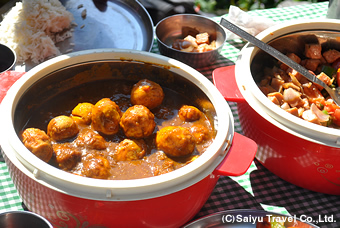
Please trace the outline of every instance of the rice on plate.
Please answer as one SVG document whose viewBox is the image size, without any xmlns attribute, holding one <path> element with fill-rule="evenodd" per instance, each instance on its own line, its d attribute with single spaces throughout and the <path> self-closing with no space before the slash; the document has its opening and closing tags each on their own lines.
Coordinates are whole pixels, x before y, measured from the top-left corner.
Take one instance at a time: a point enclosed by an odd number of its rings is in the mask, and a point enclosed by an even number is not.
<svg viewBox="0 0 340 228">
<path fill-rule="evenodd" d="M 0 43 L 6 44 L 16 52 L 17 58 L 17 62 L 23 63 L 30 60 L 34 63 L 38 63 L 42 62 L 48 58 L 56 56 L 60 54 L 60 50 L 56 47 L 56 43 L 60 42 L 72 36 L 72 27 L 73 15 L 61 4 L 59 0 L 22 0 L 22 2 L 17 2 L 15 6 L 4 15 L 4 19 L 0 24 Z"/>
</svg>

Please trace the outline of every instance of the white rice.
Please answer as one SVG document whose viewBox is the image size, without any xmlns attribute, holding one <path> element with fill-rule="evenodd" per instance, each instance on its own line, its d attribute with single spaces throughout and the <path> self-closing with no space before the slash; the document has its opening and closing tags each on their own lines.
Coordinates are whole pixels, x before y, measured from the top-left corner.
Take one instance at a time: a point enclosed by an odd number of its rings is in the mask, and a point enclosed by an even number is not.
<svg viewBox="0 0 340 228">
<path fill-rule="evenodd" d="M 4 19 L 0 24 L 0 43 L 3 43 L 11 47 L 16 52 L 18 62 L 23 62 L 30 60 L 35 63 L 39 63 L 50 57 L 56 56 L 61 53 L 55 44 L 64 40 L 72 36 L 72 32 L 70 31 L 73 15 L 57 0 L 22 0 L 22 2 L 17 2 L 15 6 L 8 12 L 4 15 Z"/>
</svg>

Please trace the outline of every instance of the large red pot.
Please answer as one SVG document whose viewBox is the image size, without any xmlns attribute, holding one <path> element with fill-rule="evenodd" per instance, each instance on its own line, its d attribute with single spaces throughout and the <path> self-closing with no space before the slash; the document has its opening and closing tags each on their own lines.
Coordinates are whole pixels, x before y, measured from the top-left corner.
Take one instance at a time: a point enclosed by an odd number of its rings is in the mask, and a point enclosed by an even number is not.
<svg viewBox="0 0 340 228">
<path fill-rule="evenodd" d="M 278 176 L 287 181 L 298 186 L 314 191 L 330 194 L 340 195 L 340 130 L 333 129 L 307 122 L 284 111 L 269 100 L 260 90 L 257 85 L 258 79 L 252 64 L 254 60 L 259 53 L 259 49 L 247 43 L 242 50 L 239 60 L 236 62 L 235 71 L 231 67 L 216 69 L 213 74 L 214 82 L 216 86 L 227 100 L 237 102 L 238 111 L 240 122 L 244 135 L 254 140 L 258 145 L 258 150 L 256 157 L 266 168 Z M 304 31 L 321 30 L 333 30 L 340 25 L 338 20 L 317 20 L 319 21 L 292 22 L 273 27 L 264 31 L 256 37 L 265 42 L 269 42 L 274 40 L 279 37 L 296 32 L 300 32 L 302 27 Z M 293 46 L 293 42 L 287 42 L 286 47 Z M 262 65 L 266 62 L 262 60 Z"/>
<path fill-rule="evenodd" d="M 199 211 L 210 195 L 220 175 L 236 176 L 245 173 L 255 156 L 257 145 L 251 140 L 234 132 L 234 125 L 231 112 L 227 103 L 213 84 L 200 73 L 184 64 L 166 57 L 150 53 L 128 50 L 102 49 L 75 53 L 58 57 L 43 63 L 32 69 L 16 82 L 8 92 L 1 105 L 1 147 L 12 178 L 21 198 L 28 209 L 45 217 L 56 227 L 178 227 L 186 223 Z M 110 78 L 114 77 L 138 79 L 146 77 L 156 81 L 162 85 L 170 87 L 197 100 L 201 107 L 211 118 L 216 130 L 215 140 L 204 153 L 198 159 L 182 168 L 169 173 L 154 177 L 134 180 L 103 180 L 87 178 L 67 173 L 51 166 L 36 157 L 24 147 L 17 134 L 19 130 L 27 119 L 27 113 L 37 102 L 45 100 L 61 90 L 66 90 L 83 83 Z M 100 73 L 102 69 L 105 74 Z"/>
</svg>

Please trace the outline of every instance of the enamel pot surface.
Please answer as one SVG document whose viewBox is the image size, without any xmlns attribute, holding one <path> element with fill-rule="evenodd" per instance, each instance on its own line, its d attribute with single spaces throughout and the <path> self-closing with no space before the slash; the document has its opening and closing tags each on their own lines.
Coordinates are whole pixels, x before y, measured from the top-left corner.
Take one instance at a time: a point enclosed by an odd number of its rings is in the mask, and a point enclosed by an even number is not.
<svg viewBox="0 0 340 228">
<path fill-rule="evenodd" d="M 257 146 L 254 141 L 234 132 L 234 124 L 231 111 L 225 99 L 211 82 L 196 70 L 178 61 L 159 55 L 141 51 L 110 49 L 99 49 L 88 51 L 83 51 L 57 57 L 47 61 L 30 70 L 11 87 L 1 104 L 1 141 L 2 153 L 8 165 L 11 176 L 21 198 L 28 209 L 45 217 L 56 227 L 110 227 L 114 226 L 123 227 L 178 227 L 185 224 L 200 210 L 213 190 L 220 175 L 239 176 L 247 171 L 255 155 Z M 215 140 L 201 156 L 189 164 L 179 169 L 169 173 L 153 177 L 133 180 L 104 180 L 88 178 L 68 173 L 51 166 L 34 156 L 21 142 L 18 136 L 19 129 L 26 120 L 27 110 L 38 101 L 42 102 L 62 90 L 71 89 L 76 86 L 98 80 L 104 80 L 111 77 L 119 79 L 131 79 L 136 80 L 146 78 L 152 79 L 164 86 L 170 87 L 197 100 L 199 105 L 211 119 L 216 132 Z"/>
<path fill-rule="evenodd" d="M 259 49 L 247 43 L 242 50 L 234 69 L 233 67 L 222 68 L 215 70 L 213 74 L 214 82 L 216 86 L 227 100 L 237 102 L 239 116 L 240 122 L 244 135 L 254 140 L 258 146 L 258 150 L 256 157 L 266 168 L 281 178 L 293 184 L 313 191 L 330 194 L 340 195 L 340 129 L 334 129 L 311 123 L 289 114 L 273 103 L 261 92 L 257 85 L 258 80 L 251 65 L 259 52 Z M 265 42 L 269 43 L 279 37 L 298 32 L 305 31 L 332 31 L 339 26 L 339 22 L 335 20 L 293 22 L 271 27 L 261 33 L 256 37 Z M 286 47 L 292 46 L 291 42 Z"/>
</svg>

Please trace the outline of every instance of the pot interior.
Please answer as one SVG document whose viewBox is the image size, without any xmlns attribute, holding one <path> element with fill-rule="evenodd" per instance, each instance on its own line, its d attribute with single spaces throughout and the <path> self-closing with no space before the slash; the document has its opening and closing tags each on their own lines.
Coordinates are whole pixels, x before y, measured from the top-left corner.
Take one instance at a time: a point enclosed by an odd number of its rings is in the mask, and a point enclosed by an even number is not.
<svg viewBox="0 0 340 228">
<path fill-rule="evenodd" d="M 153 81 L 168 89 L 175 91 L 185 97 L 192 102 L 206 114 L 212 123 L 216 115 L 215 109 L 211 102 L 204 92 L 193 83 L 176 73 L 170 71 L 165 67 L 134 61 L 110 61 L 90 62 L 78 64 L 58 70 L 47 75 L 40 79 L 27 89 L 20 98 L 15 109 L 14 118 L 14 126 L 18 135 L 28 121 L 37 111 L 41 105 L 52 101 L 55 97 L 64 96 L 64 93 L 70 90 L 74 90 L 78 91 L 72 95 L 87 98 L 88 94 L 95 95 L 92 100 L 97 101 L 102 98 L 112 96 L 108 90 L 99 91 L 98 87 L 95 87 L 96 83 L 101 81 L 105 83 L 118 83 L 122 80 L 127 81 L 131 83 L 135 83 L 141 79 L 148 79 Z M 72 102 L 72 98 L 67 98 L 71 106 L 77 104 Z M 55 104 L 55 107 L 62 107 L 66 104 Z"/>
<path fill-rule="evenodd" d="M 316 29 L 314 30 L 310 30 L 294 32 L 288 33 L 275 38 L 267 42 L 268 44 L 284 54 L 293 53 L 297 55 L 303 59 L 304 57 L 305 44 L 316 43 L 321 44 L 322 50 L 323 52 L 332 49 L 340 50 L 340 43 L 338 39 L 340 35 L 339 31 L 333 30 L 335 31 L 329 30 Z M 264 68 L 267 67 L 271 68 L 275 65 L 278 60 L 262 50 L 258 50 L 253 59 L 251 63 L 251 69 L 252 75 L 256 83 L 258 83 L 263 79 L 264 75 Z"/>
<path fill-rule="evenodd" d="M 287 112 L 268 99 L 264 93 L 260 90 L 259 85 L 260 81 L 270 74 L 271 70 L 275 65 L 278 66 L 278 60 L 263 51 L 249 45 L 244 51 L 245 58 L 241 58 L 249 65 L 248 82 L 243 82 L 250 86 L 248 89 L 255 98 L 261 108 L 276 122 L 282 124 L 290 129 L 294 135 L 323 144 L 339 147 L 338 140 L 339 130 L 335 128 L 327 127 L 306 121 Z M 304 54 L 305 44 L 317 43 L 321 44 L 322 49 L 322 53 L 327 50 L 332 49 L 340 50 L 340 43 L 338 39 L 340 32 L 334 29 L 334 25 L 339 23 L 334 21 L 332 22 L 310 22 L 298 23 L 271 29 L 258 35 L 258 38 L 272 46 L 284 54 L 290 53 L 294 53 L 302 59 L 305 59 Z M 300 27 L 305 27 L 304 31 Z"/>
<path fill-rule="evenodd" d="M 126 140 L 135 138 L 126 134 L 127 126 L 132 131 L 137 132 L 138 127 L 130 124 L 137 120 L 130 116 L 138 116 L 137 111 L 125 118 L 125 129 L 121 126 L 117 133 L 107 135 L 99 130 L 101 145 L 89 142 L 89 138 L 97 140 L 92 134 L 97 134 L 94 130 L 94 125 L 79 125 L 79 132 L 76 136 L 57 142 L 53 142 L 53 156 L 47 161 L 51 165 L 75 174 L 101 179 L 130 180 L 156 176 L 177 170 L 187 165 L 193 157 L 202 155 L 211 144 L 216 134 L 213 123 L 216 115 L 214 107 L 202 90 L 198 88 L 195 84 L 184 77 L 172 72 L 161 66 L 156 66 L 151 64 L 132 61 L 123 62 L 119 61 L 101 61 L 75 65 L 58 70 L 47 75 L 39 80 L 26 90 L 21 97 L 15 110 L 14 119 L 16 133 L 21 138 L 22 132 L 29 128 L 38 128 L 49 134 L 47 129 L 51 131 L 50 124 L 52 119 L 59 116 L 70 116 L 73 109 L 79 104 L 84 102 L 94 104 L 104 98 L 108 98 L 117 104 L 122 113 L 128 113 L 127 109 L 131 110 L 132 106 L 130 95 L 134 84 L 145 78 L 161 85 L 165 95 L 161 106 L 151 110 L 156 127 L 141 140 L 137 138 L 136 142 L 143 143 L 145 152 L 139 159 L 121 160 L 122 148 L 133 151 L 131 147 L 127 149 Z M 202 110 L 208 118 L 210 123 L 205 130 L 210 132 L 206 143 L 197 143 L 190 156 L 172 157 L 168 153 L 166 158 L 161 159 L 162 154 L 155 145 L 155 141 L 161 128 L 181 124 L 177 116 L 177 112 L 182 105 L 192 105 Z M 108 174 L 104 176 L 96 176 L 87 165 L 91 156 L 103 156 L 111 165 L 106 169 Z M 60 158 L 68 153 L 74 153 L 76 157 L 81 149 L 81 156 L 80 161 L 70 158 Z M 189 145 L 183 145 L 177 141 L 172 144 L 184 151 Z M 77 162 L 72 166 L 65 165 L 73 161 Z M 141 120 L 148 121 L 145 114 Z M 185 137 L 180 132 L 177 137 Z M 172 166 L 166 169 L 168 162 Z M 185 124 L 189 128 L 190 124 Z"/>
</svg>

